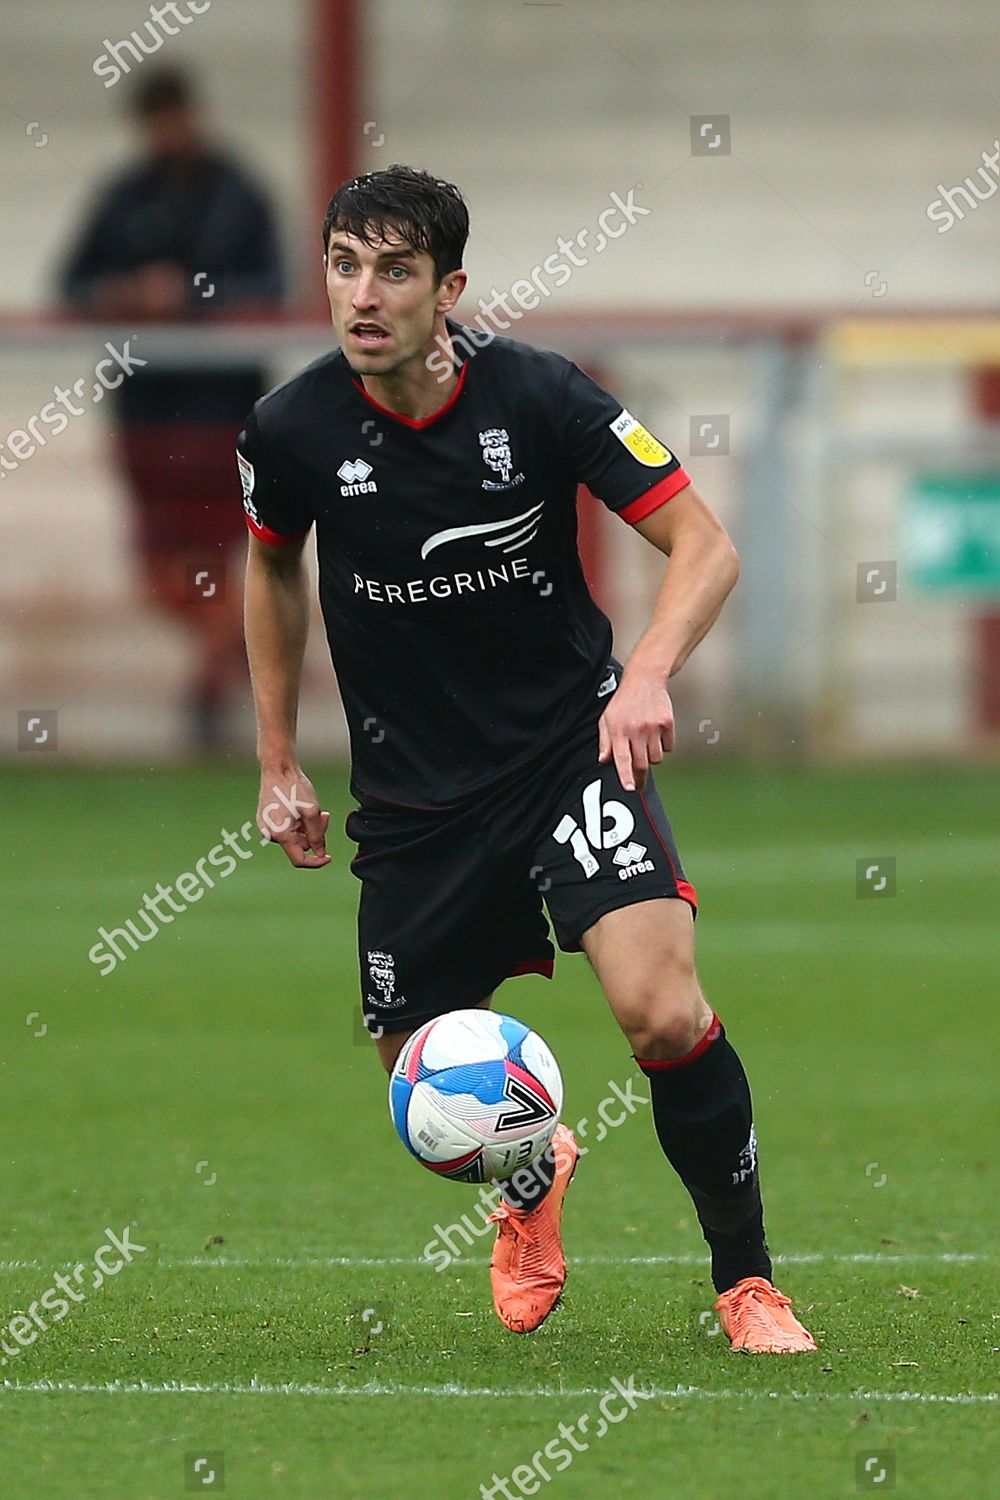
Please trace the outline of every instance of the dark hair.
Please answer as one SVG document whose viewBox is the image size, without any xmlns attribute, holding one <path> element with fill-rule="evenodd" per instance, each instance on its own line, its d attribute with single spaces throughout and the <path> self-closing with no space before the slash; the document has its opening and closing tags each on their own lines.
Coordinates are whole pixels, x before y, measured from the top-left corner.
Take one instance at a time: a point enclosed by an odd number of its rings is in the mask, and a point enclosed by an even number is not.
<svg viewBox="0 0 1000 1500">
<path fill-rule="evenodd" d="M 190 75 L 179 67 L 162 66 L 141 76 L 129 95 L 129 112 L 137 119 L 144 120 L 164 109 L 189 108 L 195 101 L 195 91 Z"/>
<path fill-rule="evenodd" d="M 425 251 L 432 256 L 438 281 L 451 271 L 460 268 L 469 232 L 469 212 L 460 190 L 453 184 L 435 178 L 427 172 L 397 164 L 382 170 L 363 174 L 341 185 L 330 201 L 323 224 L 324 253 L 328 249 L 331 230 L 340 229 L 370 245 L 381 239 L 400 238 L 417 250 Z"/>
</svg>

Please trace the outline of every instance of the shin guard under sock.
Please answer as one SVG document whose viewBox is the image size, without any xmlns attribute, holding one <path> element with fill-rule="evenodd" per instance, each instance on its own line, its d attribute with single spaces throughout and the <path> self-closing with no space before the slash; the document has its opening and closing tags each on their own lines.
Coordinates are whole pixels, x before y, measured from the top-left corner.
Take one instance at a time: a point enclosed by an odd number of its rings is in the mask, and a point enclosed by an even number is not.
<svg viewBox="0 0 1000 1500">
<path fill-rule="evenodd" d="M 745 1277 L 756 1275 L 771 1279 L 772 1269 L 765 1240 L 750 1091 L 744 1070 L 716 1015 L 702 1040 L 684 1057 L 664 1061 L 635 1059 L 649 1081 L 655 1127 L 661 1147 L 691 1195 L 712 1259 L 712 1276 L 716 1291 L 723 1292 Z"/>
</svg>

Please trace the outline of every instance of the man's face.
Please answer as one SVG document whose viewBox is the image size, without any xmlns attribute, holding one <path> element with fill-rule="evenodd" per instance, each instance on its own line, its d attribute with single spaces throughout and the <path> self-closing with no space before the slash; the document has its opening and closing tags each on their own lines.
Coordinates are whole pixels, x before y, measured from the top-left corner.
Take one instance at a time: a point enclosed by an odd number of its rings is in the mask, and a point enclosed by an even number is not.
<svg viewBox="0 0 1000 1500">
<path fill-rule="evenodd" d="M 425 251 L 418 251 L 401 239 L 384 239 L 370 245 L 340 230 L 331 230 L 326 262 L 326 285 L 333 323 L 340 346 L 353 370 L 359 375 L 389 376 L 416 357 L 425 358 L 433 349 L 436 318 L 452 308 L 466 280 L 464 271 L 452 272 L 438 283 L 432 257 Z"/>
<path fill-rule="evenodd" d="M 147 148 L 152 156 L 161 160 L 179 160 L 193 155 L 200 145 L 200 126 L 196 114 L 186 106 L 164 106 L 147 117 L 141 124 Z"/>
</svg>

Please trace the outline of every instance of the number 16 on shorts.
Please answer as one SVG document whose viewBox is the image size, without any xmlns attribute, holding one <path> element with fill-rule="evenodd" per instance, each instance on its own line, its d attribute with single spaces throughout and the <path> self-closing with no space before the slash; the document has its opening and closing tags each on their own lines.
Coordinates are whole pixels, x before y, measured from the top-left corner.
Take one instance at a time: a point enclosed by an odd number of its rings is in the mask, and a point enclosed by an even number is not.
<svg viewBox="0 0 1000 1500">
<path fill-rule="evenodd" d="M 584 789 L 582 796 L 583 827 L 567 813 L 552 832 L 557 843 L 569 846 L 588 880 L 599 872 L 600 864 L 592 850 L 611 849 L 623 844 L 635 830 L 635 819 L 630 809 L 621 801 L 614 799 L 601 802 L 601 780 L 597 778 Z"/>
</svg>

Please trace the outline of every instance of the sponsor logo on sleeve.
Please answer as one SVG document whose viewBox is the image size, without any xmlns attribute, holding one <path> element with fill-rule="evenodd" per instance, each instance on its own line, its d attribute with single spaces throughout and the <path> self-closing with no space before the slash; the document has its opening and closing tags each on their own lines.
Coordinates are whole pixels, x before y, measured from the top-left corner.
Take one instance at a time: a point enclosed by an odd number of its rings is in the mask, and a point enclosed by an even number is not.
<svg viewBox="0 0 1000 1500">
<path fill-rule="evenodd" d="M 640 463 L 648 467 L 660 467 L 674 462 L 674 455 L 647 430 L 627 409 L 623 409 L 619 416 L 610 424 L 610 430 Z"/>
<path fill-rule="evenodd" d="M 237 450 L 237 459 L 243 495 L 243 502 L 246 513 L 258 526 L 262 525 L 261 517 L 252 497 L 255 484 L 255 473 L 253 465 Z"/>
</svg>

